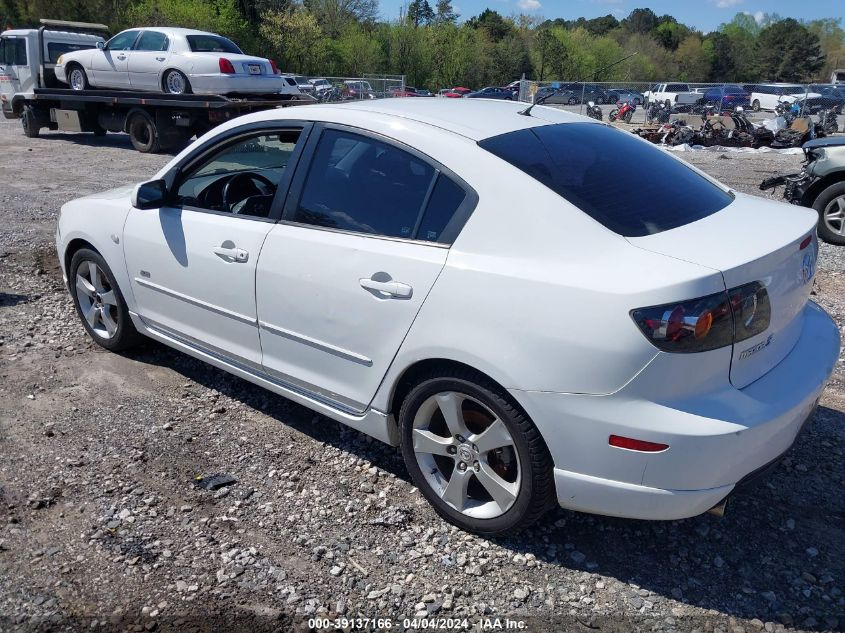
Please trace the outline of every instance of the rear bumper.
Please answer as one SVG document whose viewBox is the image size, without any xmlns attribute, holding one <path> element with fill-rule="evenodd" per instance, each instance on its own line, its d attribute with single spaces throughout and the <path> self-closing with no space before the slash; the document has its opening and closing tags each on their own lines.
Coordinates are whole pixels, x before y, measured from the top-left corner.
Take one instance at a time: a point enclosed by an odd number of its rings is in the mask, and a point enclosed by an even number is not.
<svg viewBox="0 0 845 633">
<path fill-rule="evenodd" d="M 268 75 L 240 76 L 217 74 L 190 74 L 189 79 L 192 90 L 195 94 L 219 94 L 242 93 L 261 94 L 298 93 L 298 89 L 293 91 L 280 75 Z"/>
<path fill-rule="evenodd" d="M 707 393 L 656 398 L 655 394 L 677 391 L 671 381 L 672 355 L 660 355 L 624 388 L 613 394 L 598 396 L 512 391 L 543 434 L 554 460 L 557 495 L 561 507 L 604 515 L 644 519 L 679 519 L 702 513 L 722 500 L 745 478 L 777 460 L 793 443 L 815 407 L 839 355 L 839 330 L 829 316 L 814 303 L 808 303 L 802 315 L 803 325 L 801 336 L 790 353 L 768 373 L 743 389 L 733 388 L 724 376 L 724 385 L 711 388 Z M 613 434 L 666 444 L 670 447 L 661 453 L 646 453 L 611 447 L 607 439 Z"/>
</svg>

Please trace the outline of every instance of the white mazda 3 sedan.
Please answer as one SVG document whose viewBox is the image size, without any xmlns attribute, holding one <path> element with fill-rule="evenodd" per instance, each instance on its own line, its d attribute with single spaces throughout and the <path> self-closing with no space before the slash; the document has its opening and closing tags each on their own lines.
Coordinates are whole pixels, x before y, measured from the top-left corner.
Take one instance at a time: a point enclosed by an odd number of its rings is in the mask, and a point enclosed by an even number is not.
<svg viewBox="0 0 845 633">
<path fill-rule="evenodd" d="M 125 30 L 94 48 L 65 53 L 58 58 L 55 68 L 56 78 L 74 90 L 86 90 L 92 88 L 114 88 L 167 93 L 171 94 L 298 93 L 298 88 L 289 86 L 272 60 L 244 54 L 232 41 L 217 34 L 182 28 L 154 27 Z"/>
<path fill-rule="evenodd" d="M 413 482 L 441 516 L 465 529 L 489 536 L 526 527 L 552 505 L 598 514 L 645 519 L 679 519 L 721 507 L 728 495 L 783 456 L 813 412 L 839 354 L 839 329 L 810 298 L 817 253 L 816 212 L 733 191 L 630 133 L 556 109 L 482 100 L 393 99 L 272 110 L 234 119 L 200 138 L 146 183 L 75 200 L 63 206 L 57 233 L 57 250 L 82 324 L 97 343 L 110 350 L 124 349 L 146 335 L 395 446 L 400 446 Z"/>
</svg>

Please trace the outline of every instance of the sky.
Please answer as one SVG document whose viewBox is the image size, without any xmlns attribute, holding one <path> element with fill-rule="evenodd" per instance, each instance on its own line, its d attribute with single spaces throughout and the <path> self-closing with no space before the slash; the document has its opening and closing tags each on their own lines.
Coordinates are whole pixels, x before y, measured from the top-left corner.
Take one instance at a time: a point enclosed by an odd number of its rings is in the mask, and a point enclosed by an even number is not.
<svg viewBox="0 0 845 633">
<path fill-rule="evenodd" d="M 633 8 L 644 7 L 651 8 L 657 15 L 670 14 L 681 22 L 706 32 L 714 30 L 722 23 L 730 21 L 737 12 L 746 12 L 762 20 L 763 13 L 776 13 L 783 17 L 810 20 L 826 17 L 841 17 L 844 12 L 839 0 L 731 0 L 654 0 L 648 3 L 639 0 L 451 0 L 463 19 L 476 15 L 488 7 L 506 16 L 521 13 L 552 19 L 556 18 L 573 19 L 583 16 L 589 18 L 612 14 L 620 19 L 628 15 Z M 384 18 L 392 20 L 399 16 L 400 7 L 407 4 L 407 0 L 380 0 L 381 11 Z M 429 0 L 430 5 L 435 6 L 437 0 Z"/>
</svg>

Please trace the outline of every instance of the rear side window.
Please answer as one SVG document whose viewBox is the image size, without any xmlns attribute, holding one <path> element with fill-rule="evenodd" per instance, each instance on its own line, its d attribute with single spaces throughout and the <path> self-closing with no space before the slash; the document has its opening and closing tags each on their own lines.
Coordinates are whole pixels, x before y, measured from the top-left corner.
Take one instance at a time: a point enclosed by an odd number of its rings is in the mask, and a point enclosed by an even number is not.
<svg viewBox="0 0 845 633">
<path fill-rule="evenodd" d="M 428 241 L 440 241 L 442 235 L 459 208 L 467 197 L 466 191 L 443 173 L 439 174 L 417 233 L 417 239 Z"/>
<path fill-rule="evenodd" d="M 413 239 L 416 234 L 416 227 L 435 174 L 433 167 L 401 149 L 371 138 L 334 130 L 326 130 L 321 136 L 305 182 L 300 201 L 292 220 L 300 223 L 383 236 Z"/>
<path fill-rule="evenodd" d="M 658 233 L 694 222 L 721 210 L 733 201 L 733 196 L 660 149 L 643 142 L 632 135 L 601 124 L 569 123 L 535 127 L 484 139 L 479 145 L 533 177 L 609 229 L 623 236 L 636 237 Z"/>
<path fill-rule="evenodd" d="M 167 51 L 169 44 L 168 38 L 164 33 L 152 31 L 144 31 L 138 41 L 135 48 L 139 51 L 151 51 L 160 52 Z"/>
<path fill-rule="evenodd" d="M 94 48 L 94 45 L 85 43 L 75 43 L 53 42 L 48 42 L 47 47 L 48 57 L 49 63 L 56 63 L 59 57 L 63 54 L 75 51 Z"/>
</svg>

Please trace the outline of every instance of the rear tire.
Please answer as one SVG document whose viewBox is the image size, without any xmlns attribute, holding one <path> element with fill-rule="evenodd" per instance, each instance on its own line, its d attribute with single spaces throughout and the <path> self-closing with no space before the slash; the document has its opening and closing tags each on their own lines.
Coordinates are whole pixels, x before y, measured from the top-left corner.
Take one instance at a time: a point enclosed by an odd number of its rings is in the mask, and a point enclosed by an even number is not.
<svg viewBox="0 0 845 633">
<path fill-rule="evenodd" d="M 578 101 L 575 97 L 570 97 L 568 101 L 568 104 L 571 105 L 575 105 L 579 102 Z"/>
<path fill-rule="evenodd" d="M 163 74 L 162 82 L 163 92 L 167 94 L 191 94 L 192 90 L 188 78 L 181 72 L 177 70 L 169 70 Z"/>
<path fill-rule="evenodd" d="M 27 138 L 35 138 L 39 136 L 41 127 L 39 123 L 37 114 L 33 106 L 26 105 L 22 108 L 21 117 L 21 122 L 24 134 Z"/>
<path fill-rule="evenodd" d="M 68 271 L 69 287 L 75 308 L 85 330 L 96 343 L 108 350 L 118 352 L 129 348 L 140 342 L 142 338 L 133 325 L 124 298 L 108 265 L 100 254 L 88 248 L 82 248 L 73 255 Z"/>
<path fill-rule="evenodd" d="M 133 147 L 138 151 L 144 153 L 155 153 L 161 150 L 161 143 L 158 131 L 154 122 L 150 116 L 143 112 L 137 112 L 132 115 L 127 127 Z"/>
<path fill-rule="evenodd" d="M 446 374 L 434 372 L 423 377 L 404 399 L 399 414 L 402 453 L 413 482 L 441 517 L 465 530 L 489 537 L 501 536 L 522 530 L 537 521 L 556 502 L 552 459 L 539 431 L 505 392 L 488 379 L 470 370 L 455 369 Z M 449 418 L 444 412 L 457 410 L 458 414 Z M 450 484 L 464 482 L 463 489 L 457 486 L 450 488 Z M 487 429 L 493 429 L 490 435 L 483 436 Z"/>
<path fill-rule="evenodd" d="M 752 110 L 755 112 L 759 112 L 761 108 L 759 100 L 755 99 L 752 103 Z"/>
<path fill-rule="evenodd" d="M 821 239 L 828 243 L 840 246 L 845 246 L 845 182 L 838 182 L 826 188 L 819 194 L 814 202 L 813 207 L 819 214 L 818 234 Z"/>
</svg>

